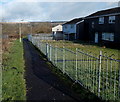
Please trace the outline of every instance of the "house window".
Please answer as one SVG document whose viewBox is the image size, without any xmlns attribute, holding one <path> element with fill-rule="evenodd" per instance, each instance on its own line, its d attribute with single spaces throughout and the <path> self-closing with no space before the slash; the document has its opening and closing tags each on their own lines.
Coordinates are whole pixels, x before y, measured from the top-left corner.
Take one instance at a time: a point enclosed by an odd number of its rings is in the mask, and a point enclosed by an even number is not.
<svg viewBox="0 0 120 102">
<path fill-rule="evenodd" d="M 67 26 L 65 24 L 65 29 L 67 29 Z"/>
<path fill-rule="evenodd" d="M 104 17 L 100 17 L 99 20 L 99 24 L 104 24 Z"/>
<path fill-rule="evenodd" d="M 115 23 L 115 16 L 109 16 L 109 21 L 110 25 L 111 23 Z"/>
<path fill-rule="evenodd" d="M 102 33 L 102 40 L 113 41 L 114 41 L 114 33 Z"/>
<path fill-rule="evenodd" d="M 94 28 L 94 22 L 92 22 L 92 28 Z"/>
<path fill-rule="evenodd" d="M 71 28 L 73 28 L 73 25 L 71 25 Z"/>
</svg>

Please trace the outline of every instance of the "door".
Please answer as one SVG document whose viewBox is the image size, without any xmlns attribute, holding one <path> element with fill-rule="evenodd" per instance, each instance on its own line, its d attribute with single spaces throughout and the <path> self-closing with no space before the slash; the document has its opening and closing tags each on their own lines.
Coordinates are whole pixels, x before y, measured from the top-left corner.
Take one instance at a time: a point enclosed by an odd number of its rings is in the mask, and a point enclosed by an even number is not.
<svg viewBox="0 0 120 102">
<path fill-rule="evenodd" d="M 98 43 L 98 32 L 96 32 L 95 35 L 95 43 Z"/>
</svg>

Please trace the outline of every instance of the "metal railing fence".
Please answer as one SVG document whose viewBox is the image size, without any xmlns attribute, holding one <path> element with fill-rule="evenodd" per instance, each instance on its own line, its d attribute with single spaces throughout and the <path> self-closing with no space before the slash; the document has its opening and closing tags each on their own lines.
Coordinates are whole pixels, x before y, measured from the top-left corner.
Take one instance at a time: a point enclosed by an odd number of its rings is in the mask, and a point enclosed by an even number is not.
<svg viewBox="0 0 120 102">
<path fill-rule="evenodd" d="M 113 59 L 112 56 L 114 56 L 113 54 L 111 57 L 107 57 L 107 55 L 106 53 L 102 53 L 102 51 L 101 50 L 99 55 L 96 55 L 91 53 L 87 53 L 81 50 L 76 48 L 76 51 L 71 51 L 73 50 L 68 49 L 63 46 L 63 48 L 59 48 L 58 46 L 53 46 L 47 43 L 44 43 L 40 41 L 39 37 L 32 37 L 31 34 L 28 38 L 38 49 L 47 56 L 48 60 L 50 61 L 58 68 L 64 73 L 62 74 L 67 74 L 71 79 L 77 83 L 78 83 L 86 88 L 96 95 L 104 100 L 120 100 L 120 60 Z"/>
</svg>

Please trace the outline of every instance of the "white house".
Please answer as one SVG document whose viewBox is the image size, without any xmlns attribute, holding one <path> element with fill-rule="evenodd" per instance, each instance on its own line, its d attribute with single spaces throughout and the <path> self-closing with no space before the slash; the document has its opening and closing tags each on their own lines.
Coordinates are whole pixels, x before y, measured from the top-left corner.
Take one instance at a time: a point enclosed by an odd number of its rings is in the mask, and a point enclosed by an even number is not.
<svg viewBox="0 0 120 102">
<path fill-rule="evenodd" d="M 63 25 L 58 25 L 52 28 L 53 39 L 54 39 L 58 40 L 63 39 L 62 26 Z"/>
<path fill-rule="evenodd" d="M 52 28 L 52 32 L 62 31 L 62 25 L 58 25 Z"/>
<path fill-rule="evenodd" d="M 77 18 L 75 19 L 74 19 L 63 24 L 62 27 L 63 25 L 63 30 L 64 38 L 68 40 L 72 40 L 77 39 L 76 31 L 77 33 L 76 28 L 77 23 L 83 20 L 83 18 Z"/>
</svg>

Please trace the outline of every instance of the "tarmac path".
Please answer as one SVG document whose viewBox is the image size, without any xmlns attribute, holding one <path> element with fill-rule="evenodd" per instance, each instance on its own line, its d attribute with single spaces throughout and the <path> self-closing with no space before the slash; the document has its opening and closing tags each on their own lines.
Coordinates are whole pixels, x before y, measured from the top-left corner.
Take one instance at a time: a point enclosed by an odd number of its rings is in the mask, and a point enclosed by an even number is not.
<svg viewBox="0 0 120 102">
<path fill-rule="evenodd" d="M 53 101 L 57 102 L 55 101 L 63 102 L 61 101 L 72 102 L 80 101 L 83 102 L 80 100 L 80 96 L 79 98 L 74 95 L 71 90 L 66 87 L 60 80 L 57 76 L 52 73 L 49 67 L 46 63 L 45 60 L 43 60 L 42 56 L 41 56 L 39 51 L 37 50 L 36 49 L 27 39 L 23 39 L 24 52 L 25 64 L 26 68 L 24 69 L 26 70 L 25 75 L 26 82 L 27 88 L 27 100 L 35 100 L 44 102 L 45 101 L 49 101 L 49 102 Z"/>
</svg>

